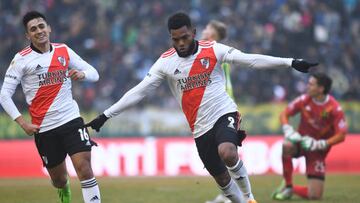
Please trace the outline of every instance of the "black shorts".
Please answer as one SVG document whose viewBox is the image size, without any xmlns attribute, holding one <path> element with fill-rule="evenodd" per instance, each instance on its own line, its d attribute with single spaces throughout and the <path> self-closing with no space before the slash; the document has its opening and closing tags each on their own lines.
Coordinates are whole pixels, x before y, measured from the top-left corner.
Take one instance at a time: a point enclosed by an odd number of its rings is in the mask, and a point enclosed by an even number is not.
<svg viewBox="0 0 360 203">
<path fill-rule="evenodd" d="M 57 166 L 65 160 L 67 154 L 72 155 L 79 152 L 87 151 L 91 151 L 91 147 L 97 144 L 91 140 L 87 129 L 83 127 L 84 123 L 83 118 L 79 117 L 63 125 L 51 130 L 41 133 L 35 134 L 35 143 L 39 154 L 42 160 L 43 164 L 46 168 L 51 168 Z"/>
<path fill-rule="evenodd" d="M 213 128 L 201 136 L 195 139 L 196 144 L 199 155 L 205 167 L 212 176 L 216 176 L 224 173 L 227 169 L 224 163 L 221 159 L 218 153 L 218 145 L 225 142 L 230 142 L 240 147 L 242 142 L 246 136 L 245 131 L 239 130 L 240 124 L 240 116 L 238 112 L 232 112 L 224 115 L 218 119 Z"/>
</svg>

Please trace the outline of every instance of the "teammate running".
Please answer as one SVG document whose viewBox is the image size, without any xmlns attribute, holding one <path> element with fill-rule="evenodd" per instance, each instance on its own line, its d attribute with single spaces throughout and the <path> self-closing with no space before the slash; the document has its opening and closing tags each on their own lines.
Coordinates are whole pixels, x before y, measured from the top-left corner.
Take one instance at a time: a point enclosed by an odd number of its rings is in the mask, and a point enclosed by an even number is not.
<svg viewBox="0 0 360 203">
<path fill-rule="evenodd" d="M 79 179 L 81 182 L 83 198 L 85 203 L 100 203 L 100 195 L 99 188 L 91 167 L 91 147 L 95 144 L 90 139 L 87 130 L 83 127 L 84 123 L 80 115 L 78 105 L 72 96 L 71 87 L 71 80 L 97 81 L 99 76 L 96 70 L 90 65 L 79 57 L 74 51 L 64 44 L 60 44 L 50 43 L 50 38 L 51 28 L 43 14 L 35 11 L 32 11 L 25 14 L 23 18 L 23 24 L 26 30 L 25 34 L 27 39 L 30 40 L 30 45 L 15 55 L 6 73 L 0 96 L 0 103 L 13 120 L 17 122 L 29 136 L 34 135 L 37 149 L 44 165 L 49 173 L 53 186 L 58 189 L 58 193 L 61 203 L 67 203 L 71 202 L 71 194 L 66 167 L 65 158 L 68 154 L 71 159 Z M 20 82 L 29 107 L 29 112 L 31 116 L 31 122 L 28 122 L 21 114 L 11 98 L 14 93 L 17 86 Z"/>
<path fill-rule="evenodd" d="M 233 203 L 240 203 L 247 202 L 235 181 L 239 181 L 239 185 L 249 186 L 249 184 L 243 184 L 243 177 L 248 177 L 244 164 L 239 158 L 237 150 L 245 136 L 243 131 L 239 131 L 239 122 L 241 118 L 236 105 L 225 90 L 225 78 L 221 63 L 226 62 L 239 64 L 243 67 L 247 67 L 263 69 L 270 68 L 287 68 L 291 67 L 306 73 L 310 67 L 316 65 L 305 61 L 289 58 L 282 58 L 253 54 L 247 54 L 228 46 L 215 42 L 194 40 L 196 32 L 188 15 L 183 13 L 177 13 L 168 18 L 168 30 L 174 47 L 167 51 L 155 62 L 142 82 L 130 90 L 117 102 L 92 121 L 85 125 L 98 131 L 108 119 L 117 115 L 137 103 L 157 88 L 163 80 L 167 80 L 173 94 L 179 103 L 186 117 L 194 137 L 199 155 L 207 170 L 212 175 L 222 191 Z"/>
</svg>

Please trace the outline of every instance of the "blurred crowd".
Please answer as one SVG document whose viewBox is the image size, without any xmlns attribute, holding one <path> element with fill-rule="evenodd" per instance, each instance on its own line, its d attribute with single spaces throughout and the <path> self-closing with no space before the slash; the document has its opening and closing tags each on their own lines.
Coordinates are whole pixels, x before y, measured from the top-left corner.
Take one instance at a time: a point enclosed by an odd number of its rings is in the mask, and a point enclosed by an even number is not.
<svg viewBox="0 0 360 203">
<path fill-rule="evenodd" d="M 13 0 L 0 2 L 0 76 L 1 84 L 7 68 L 14 55 L 29 44 L 24 35 L 22 17 L 28 10 L 37 10 L 44 13 L 52 28 L 51 41 L 68 45 L 99 71 L 100 79 L 98 83 L 74 83 L 74 91 L 75 97 L 83 110 L 92 110 L 101 111 L 117 100 L 128 90 L 142 80 L 154 61 L 171 46 L 166 23 L 168 16 L 179 10 L 189 13 L 197 28 L 198 38 L 207 22 L 212 19 L 222 20 L 228 27 L 228 37 L 222 42 L 237 48 L 244 52 L 266 54 L 275 56 L 301 58 L 321 63 L 317 70 L 328 72 L 334 80 L 332 95 L 341 100 L 360 100 L 360 19 L 360 4 L 359 0 L 225 0 L 184 0 L 178 1 L 156 0 L 46 0 Z M 266 102 L 278 102 L 290 100 L 305 90 L 307 76 L 291 70 L 254 70 L 233 66 L 232 75 L 234 92 L 238 102 L 245 104 L 256 104 Z M 166 85 L 162 85 L 158 90 L 150 95 L 143 104 L 158 105 L 165 108 L 177 106 Z M 20 109 L 27 108 L 21 92 L 17 91 L 13 98 Z"/>
</svg>

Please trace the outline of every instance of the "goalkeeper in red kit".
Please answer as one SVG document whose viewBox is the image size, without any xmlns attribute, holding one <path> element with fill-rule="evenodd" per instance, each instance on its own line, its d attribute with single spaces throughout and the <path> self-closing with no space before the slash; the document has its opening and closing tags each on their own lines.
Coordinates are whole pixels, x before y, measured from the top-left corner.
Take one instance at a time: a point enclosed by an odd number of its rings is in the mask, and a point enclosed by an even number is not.
<svg viewBox="0 0 360 203">
<path fill-rule="evenodd" d="M 347 126 L 342 109 L 338 102 L 329 93 L 331 88 L 332 80 L 326 75 L 322 73 L 315 73 L 309 79 L 307 86 L 307 93 L 300 96 L 290 103 L 287 107 L 281 114 L 280 118 L 285 138 L 283 145 L 282 159 L 283 167 L 283 174 L 284 180 L 279 188 L 273 194 L 273 199 L 278 200 L 285 200 L 289 199 L 295 194 L 306 199 L 321 199 L 323 194 L 326 168 L 325 160 L 331 148 L 331 147 L 344 141 L 347 130 Z M 292 178 L 293 167 L 292 162 L 292 158 L 297 158 L 304 155 L 306 162 L 306 173 L 309 185 L 305 186 L 294 185 Z M 297 132 L 288 122 L 289 118 L 296 114 L 300 114 L 300 122 Z"/>
</svg>

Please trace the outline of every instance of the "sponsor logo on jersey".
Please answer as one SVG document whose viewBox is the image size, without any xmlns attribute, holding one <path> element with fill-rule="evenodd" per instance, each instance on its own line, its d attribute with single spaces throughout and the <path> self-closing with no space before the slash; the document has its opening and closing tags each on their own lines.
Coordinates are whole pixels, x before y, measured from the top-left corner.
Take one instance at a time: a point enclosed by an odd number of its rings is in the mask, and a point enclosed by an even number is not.
<svg viewBox="0 0 360 203">
<path fill-rule="evenodd" d="M 61 65 L 65 67 L 66 65 L 66 61 L 64 57 L 60 56 L 57 58 Z"/>
<path fill-rule="evenodd" d="M 210 77 L 211 73 L 209 72 L 204 72 L 206 73 L 202 73 L 191 76 L 177 80 L 177 85 L 182 91 L 186 91 L 201 87 L 207 86 L 208 85 L 212 82 Z"/>
<path fill-rule="evenodd" d="M 43 74 L 38 74 L 39 84 L 40 87 L 43 86 L 58 84 L 60 84 L 66 81 L 67 81 L 67 71 L 65 70 L 57 70 L 57 71 L 42 73 Z"/>
<path fill-rule="evenodd" d="M 210 59 L 208 58 L 202 58 L 201 57 L 200 62 L 203 68 L 208 69 L 210 64 Z"/>
</svg>

